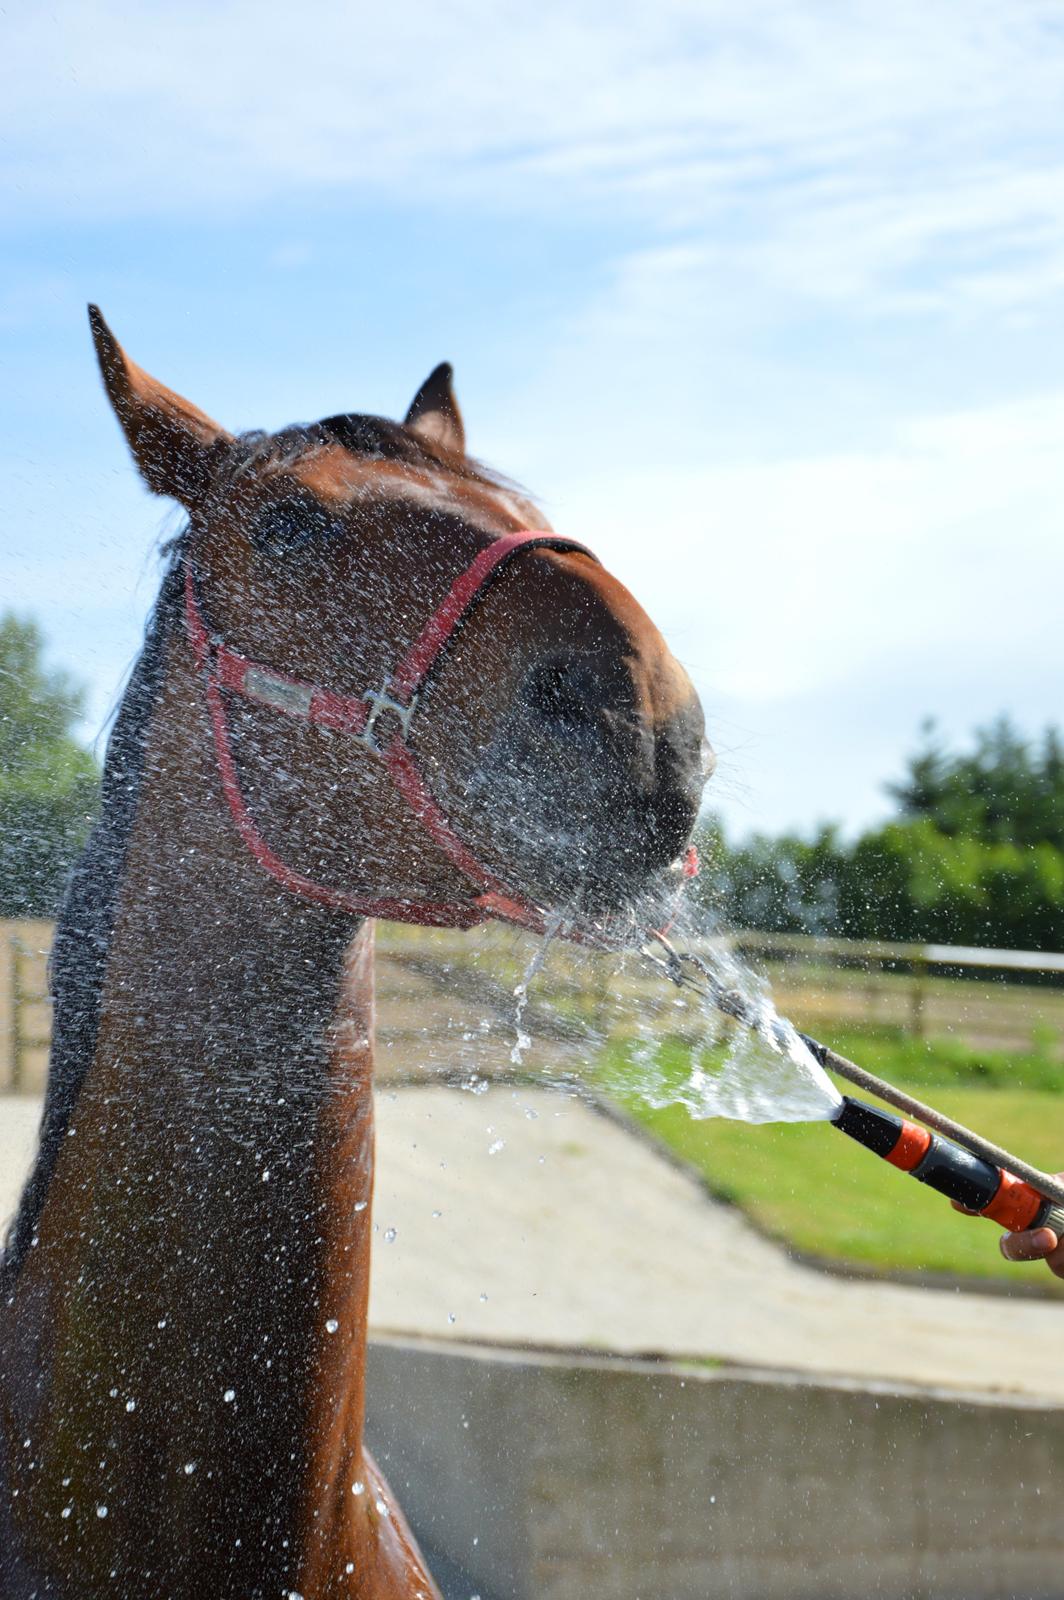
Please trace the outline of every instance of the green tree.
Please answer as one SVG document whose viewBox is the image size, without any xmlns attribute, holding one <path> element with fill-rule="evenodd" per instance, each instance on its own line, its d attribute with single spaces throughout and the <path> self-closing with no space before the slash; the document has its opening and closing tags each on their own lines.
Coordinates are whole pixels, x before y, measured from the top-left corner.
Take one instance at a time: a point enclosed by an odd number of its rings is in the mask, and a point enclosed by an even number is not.
<svg viewBox="0 0 1064 1600">
<path fill-rule="evenodd" d="M 948 837 L 964 836 L 984 842 L 1035 846 L 1047 843 L 1064 850 L 1064 750 L 1057 730 L 1049 727 L 1038 742 L 1024 737 L 1006 715 L 976 731 L 973 750 L 957 754 L 940 747 L 933 721 L 923 724 L 923 747 L 909 760 L 906 774 L 900 782 L 886 786 L 905 816 L 926 818 Z"/>
<path fill-rule="evenodd" d="M 776 930 L 836 933 L 846 937 L 1064 950 L 1064 744 L 1052 727 L 1036 740 L 1025 737 L 1006 716 L 976 731 L 970 749 L 958 753 L 943 746 L 934 722 L 924 723 L 920 744 L 900 780 L 887 786 L 900 814 L 848 844 L 829 826 L 806 838 L 791 833 L 775 839 L 757 835 L 737 847 L 729 847 L 718 824 L 712 824 L 704 853 L 713 865 L 699 891 L 706 904 L 727 924 Z"/>
<path fill-rule="evenodd" d="M 704 907 L 727 925 L 798 932 L 831 932 L 839 929 L 839 894 L 847 871 L 848 853 L 834 825 L 823 826 L 809 840 L 792 833 L 776 838 L 756 833 L 741 845 L 729 847 L 718 819 L 708 818 L 699 829 L 698 844 L 702 867 L 694 892 Z"/>
<path fill-rule="evenodd" d="M 0 917 L 49 916 L 56 910 L 69 869 L 84 842 L 98 802 L 99 774 L 94 758 L 76 740 L 71 731 L 84 710 L 84 692 L 67 674 L 45 666 L 43 638 L 36 624 L 8 613 L 0 617 Z"/>
</svg>

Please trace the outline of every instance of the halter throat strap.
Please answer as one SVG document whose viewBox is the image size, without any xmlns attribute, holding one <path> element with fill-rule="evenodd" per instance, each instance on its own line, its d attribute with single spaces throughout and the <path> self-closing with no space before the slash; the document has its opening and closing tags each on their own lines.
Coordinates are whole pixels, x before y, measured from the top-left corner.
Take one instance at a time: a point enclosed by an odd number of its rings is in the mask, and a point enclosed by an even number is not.
<svg viewBox="0 0 1064 1600">
<path fill-rule="evenodd" d="M 431 795 L 410 744 L 420 694 L 437 663 L 494 576 L 518 551 L 539 548 L 572 551 L 594 558 L 584 545 L 568 538 L 537 530 L 521 530 L 500 537 L 484 548 L 463 571 L 392 673 L 376 688 L 346 696 L 255 662 L 233 649 L 209 629 L 198 594 L 191 555 L 186 558 L 184 581 L 185 628 L 196 664 L 203 677 L 219 776 L 230 813 L 249 852 L 265 871 L 291 893 L 342 912 L 434 926 L 469 927 L 493 917 L 542 932 L 545 920 L 541 908 L 509 889 L 483 865 L 461 839 Z M 447 858 L 479 891 L 472 899 L 451 903 L 366 895 L 321 884 L 290 867 L 268 846 L 248 808 L 239 782 L 225 711 L 224 693 L 236 694 L 277 712 L 352 738 L 383 764 L 402 797 Z"/>
</svg>

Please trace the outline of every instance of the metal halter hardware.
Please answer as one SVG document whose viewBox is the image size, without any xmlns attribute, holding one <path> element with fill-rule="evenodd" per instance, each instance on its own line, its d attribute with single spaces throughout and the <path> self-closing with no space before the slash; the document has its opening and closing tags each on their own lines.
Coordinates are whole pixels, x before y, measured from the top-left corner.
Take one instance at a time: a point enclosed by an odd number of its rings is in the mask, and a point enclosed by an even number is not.
<svg viewBox="0 0 1064 1600">
<path fill-rule="evenodd" d="M 414 695 L 408 703 L 402 703 L 391 696 L 386 687 L 379 691 L 369 691 L 361 697 L 370 707 L 365 726 L 358 738 L 373 754 L 383 754 L 382 748 L 377 742 L 375 729 L 379 717 L 386 711 L 394 712 L 400 725 L 404 742 L 409 740 L 411 722 L 418 703 L 418 695 Z"/>
<path fill-rule="evenodd" d="M 285 888 L 304 898 L 348 913 L 437 926 L 468 927 L 493 917 L 542 932 L 546 920 L 541 909 L 503 884 L 477 858 L 457 834 L 431 795 L 408 743 L 419 694 L 445 650 L 498 571 L 517 551 L 538 548 L 570 551 L 596 559 L 577 541 L 545 531 L 522 530 L 495 538 L 463 570 L 400 663 L 379 689 L 348 697 L 285 674 L 241 655 L 208 629 L 199 600 L 191 555 L 186 558 L 184 588 L 186 633 L 203 678 L 219 774 L 229 810 L 247 848 L 260 866 Z M 482 892 L 461 903 L 425 902 L 399 897 L 372 897 L 319 884 L 283 862 L 265 841 L 243 798 L 226 720 L 223 693 L 234 693 L 277 712 L 353 738 L 383 762 L 397 790 L 444 854 Z M 378 736 L 381 719 L 390 714 L 398 722 L 398 731 L 385 741 Z"/>
</svg>

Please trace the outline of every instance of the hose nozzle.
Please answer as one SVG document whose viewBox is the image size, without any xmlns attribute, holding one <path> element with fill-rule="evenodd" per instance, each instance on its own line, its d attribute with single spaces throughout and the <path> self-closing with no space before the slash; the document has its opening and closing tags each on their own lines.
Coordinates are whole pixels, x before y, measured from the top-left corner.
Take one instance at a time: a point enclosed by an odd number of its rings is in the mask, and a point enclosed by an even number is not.
<svg viewBox="0 0 1064 1600">
<path fill-rule="evenodd" d="M 1012 1232 L 1045 1226 L 1064 1238 L 1064 1207 L 1040 1194 L 1033 1186 L 924 1127 L 846 1095 L 833 1122 L 843 1132 L 896 1167 L 970 1211 L 986 1217 Z"/>
</svg>

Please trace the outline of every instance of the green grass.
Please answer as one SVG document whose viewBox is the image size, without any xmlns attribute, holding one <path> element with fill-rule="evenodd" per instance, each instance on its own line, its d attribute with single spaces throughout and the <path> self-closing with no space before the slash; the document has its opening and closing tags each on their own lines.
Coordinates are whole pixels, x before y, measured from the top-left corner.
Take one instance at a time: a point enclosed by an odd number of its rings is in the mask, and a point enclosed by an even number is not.
<svg viewBox="0 0 1064 1600">
<path fill-rule="evenodd" d="M 912 1038 L 899 1028 L 882 1028 L 833 1033 L 822 1042 L 876 1074 L 916 1092 L 923 1087 L 947 1086 L 1036 1090 L 1057 1093 L 1064 1091 L 1064 1061 L 1055 1050 L 1055 1038 L 1048 1039 L 1041 1047 L 1023 1052 L 1006 1052 L 976 1048 L 960 1040 L 938 1038 L 927 1041 Z"/>
<path fill-rule="evenodd" d="M 1039 1266 L 1020 1268 L 1003 1261 L 996 1246 L 999 1229 L 989 1222 L 959 1216 L 940 1195 L 926 1189 L 825 1124 L 752 1126 L 715 1119 L 698 1122 L 680 1105 L 651 1109 L 638 1095 L 624 1048 L 616 1047 L 601 1076 L 610 1093 L 661 1141 L 699 1171 L 715 1194 L 736 1204 L 766 1233 L 809 1255 L 872 1269 L 947 1273 L 971 1278 L 1037 1282 L 1041 1288 L 1064 1294 L 1064 1285 Z M 1007 1062 L 973 1054 L 950 1044 L 938 1049 L 896 1035 L 850 1035 L 831 1041 L 845 1054 L 914 1092 L 934 1084 L 933 1104 L 946 1113 L 1048 1171 L 1064 1166 L 1064 1099 L 1056 1092 L 1058 1064 L 1036 1055 Z M 684 1073 L 684 1047 L 672 1040 L 661 1051 L 669 1072 Z"/>
</svg>

